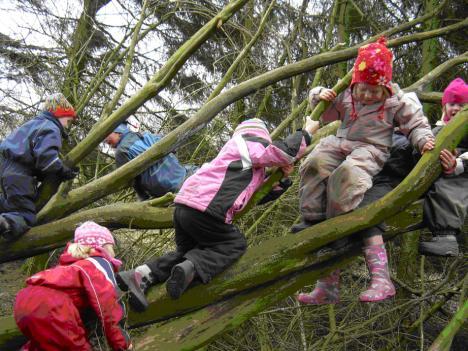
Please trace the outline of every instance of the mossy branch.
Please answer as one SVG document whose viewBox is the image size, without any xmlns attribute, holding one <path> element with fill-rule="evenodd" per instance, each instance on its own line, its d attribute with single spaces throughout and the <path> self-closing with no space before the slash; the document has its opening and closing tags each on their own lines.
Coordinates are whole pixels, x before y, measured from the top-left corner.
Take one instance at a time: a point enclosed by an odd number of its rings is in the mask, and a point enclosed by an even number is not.
<svg viewBox="0 0 468 351">
<path fill-rule="evenodd" d="M 457 311 L 452 319 L 439 335 L 429 348 L 428 351 L 448 351 L 454 337 L 467 320 L 468 316 L 468 300 L 466 300 L 462 306 Z"/>
<path fill-rule="evenodd" d="M 406 92 L 420 91 L 424 90 L 425 86 L 429 84 L 438 78 L 446 74 L 449 70 L 458 65 L 464 63 L 468 62 L 468 51 L 449 60 L 448 60 L 436 67 L 421 78 L 417 81 L 411 85 L 402 90 Z"/>
<path fill-rule="evenodd" d="M 173 227 L 173 208 L 155 207 L 159 205 L 172 202 L 174 196 L 168 193 L 164 198 L 155 199 L 143 202 L 131 203 L 118 203 L 78 212 L 65 218 L 52 222 L 34 227 L 21 237 L 21 239 L 11 242 L 2 242 L 2 252 L 0 255 L 0 263 L 10 261 L 16 259 L 29 257 L 55 249 L 63 246 L 72 239 L 75 228 L 81 223 L 91 220 L 110 228 L 116 229 L 121 228 L 144 229 L 161 229 Z"/>
</svg>

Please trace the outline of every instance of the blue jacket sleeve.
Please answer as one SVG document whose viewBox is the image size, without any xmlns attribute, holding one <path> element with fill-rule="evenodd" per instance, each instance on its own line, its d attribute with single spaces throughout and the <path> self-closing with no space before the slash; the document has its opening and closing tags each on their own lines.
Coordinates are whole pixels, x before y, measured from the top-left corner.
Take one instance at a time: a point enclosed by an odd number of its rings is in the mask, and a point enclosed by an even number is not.
<svg viewBox="0 0 468 351">
<path fill-rule="evenodd" d="M 53 173 L 60 172 L 64 166 L 62 161 L 60 160 L 59 155 L 62 145 L 62 141 L 60 131 L 50 128 L 42 128 L 33 140 L 32 152 L 34 157 L 36 169 L 44 173 Z"/>
</svg>

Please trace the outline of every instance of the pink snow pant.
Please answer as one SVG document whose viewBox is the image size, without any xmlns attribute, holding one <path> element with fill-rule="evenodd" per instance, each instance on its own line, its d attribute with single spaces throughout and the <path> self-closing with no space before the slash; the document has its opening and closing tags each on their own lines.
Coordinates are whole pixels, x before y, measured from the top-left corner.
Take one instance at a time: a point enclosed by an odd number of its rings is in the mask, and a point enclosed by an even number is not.
<svg viewBox="0 0 468 351">
<path fill-rule="evenodd" d="M 362 200 L 366 191 L 372 187 L 372 179 L 382 168 L 389 156 L 389 149 L 358 141 L 352 141 L 332 135 L 322 139 L 300 166 L 301 183 L 300 188 L 300 208 L 303 219 L 310 221 L 324 220 L 355 209 Z"/>
</svg>

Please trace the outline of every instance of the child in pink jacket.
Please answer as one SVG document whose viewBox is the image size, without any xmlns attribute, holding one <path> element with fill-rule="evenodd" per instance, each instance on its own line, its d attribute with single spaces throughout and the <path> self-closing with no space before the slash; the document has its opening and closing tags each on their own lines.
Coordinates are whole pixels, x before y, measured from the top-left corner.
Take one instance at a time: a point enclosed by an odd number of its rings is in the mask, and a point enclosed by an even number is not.
<svg viewBox="0 0 468 351">
<path fill-rule="evenodd" d="M 193 175 L 185 181 L 175 200 L 174 218 L 176 251 L 150 261 L 133 270 L 122 272 L 117 277 L 121 289 L 129 291 L 131 306 L 137 310 L 147 309 L 148 303 L 144 294 L 149 286 L 166 281 L 167 292 L 173 298 L 178 298 L 186 289 L 195 277 L 207 284 L 215 276 L 231 265 L 245 252 L 247 245 L 245 237 L 232 222 L 236 213 L 240 212 L 247 204 L 254 193 L 265 181 L 265 168 L 274 166 L 286 167 L 292 164 L 304 154 L 306 147 L 311 142 L 311 134 L 318 129 L 318 122 L 309 121 L 305 130 L 297 132 L 289 136 L 283 141 L 272 141 L 264 122 L 259 119 L 253 118 L 245 121 L 236 128 L 233 136 L 223 147 L 215 159 L 204 165 Z"/>
<path fill-rule="evenodd" d="M 400 130 L 419 151 L 423 152 L 432 148 L 433 135 L 428 122 L 423 113 L 421 104 L 414 93 L 403 93 L 396 84 L 392 84 L 392 53 L 387 49 L 385 39 L 381 38 L 377 42 L 360 47 L 356 61 L 350 87 L 337 97 L 333 90 L 320 87 L 314 88 L 310 93 L 310 102 L 312 106 L 323 100 L 332 102 L 321 118 L 325 123 L 340 119 L 342 123 L 336 134 L 323 139 L 301 165 L 300 204 L 302 222 L 292 228 L 293 233 L 319 222 L 350 211 L 356 208 L 362 200 L 365 192 L 372 187 L 372 178 L 381 170 L 389 155 L 394 127 L 398 126 Z M 395 295 L 395 290 L 388 273 L 387 258 L 385 247 L 381 239 L 369 242 L 364 249 L 366 259 L 372 278 L 371 287 L 360 296 L 360 301 L 379 301 Z M 339 282 L 339 271 L 335 271 L 328 277 L 319 280 L 316 288 L 311 295 L 299 295 L 299 301 L 313 304 L 334 303 L 338 302 L 337 289 Z"/>
<path fill-rule="evenodd" d="M 93 222 L 87 221 L 75 230 L 74 243 L 69 244 L 60 258 L 59 264 L 55 267 L 35 274 L 26 280 L 27 286 L 17 294 L 14 309 L 14 317 L 19 329 L 30 341 L 20 350 L 29 351 L 91 351 L 92 348 L 87 338 L 87 333 L 81 315 L 88 310 L 92 311 L 102 324 L 103 332 L 112 350 L 128 350 L 132 348 L 128 334 L 123 328 L 124 308 L 119 301 L 114 273 L 122 263 L 114 257 L 114 238 L 109 230 Z"/>
</svg>

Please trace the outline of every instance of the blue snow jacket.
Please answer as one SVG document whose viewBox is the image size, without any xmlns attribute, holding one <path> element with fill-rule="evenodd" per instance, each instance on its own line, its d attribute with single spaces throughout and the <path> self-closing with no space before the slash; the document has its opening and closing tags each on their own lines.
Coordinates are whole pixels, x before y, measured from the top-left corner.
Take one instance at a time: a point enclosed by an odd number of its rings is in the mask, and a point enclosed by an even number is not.
<svg viewBox="0 0 468 351">
<path fill-rule="evenodd" d="M 134 187 L 140 199 L 147 199 L 150 197 L 158 197 L 162 196 L 168 192 L 174 192 L 178 191 L 184 180 L 187 172 L 186 168 L 180 164 L 178 160 L 174 154 L 170 153 L 152 165 L 142 173 L 135 179 Z M 117 166 L 119 167 L 135 158 L 145 151 L 163 137 L 146 132 L 142 134 L 128 131 L 122 134 L 120 141 L 117 145 L 115 157 Z"/>
<path fill-rule="evenodd" d="M 30 175 L 39 176 L 43 176 L 47 174 L 59 173 L 63 170 L 64 165 L 59 156 L 62 145 L 62 137 L 67 137 L 63 127 L 57 119 L 49 112 L 43 112 L 19 127 L 6 137 L 0 145 L 0 153 L 6 159 L 19 163 L 26 169 L 31 171 Z"/>
</svg>

